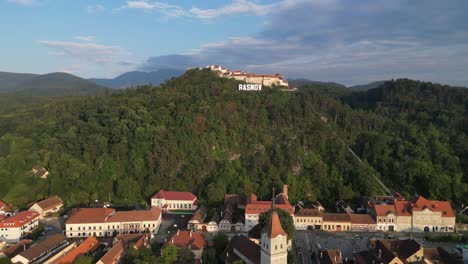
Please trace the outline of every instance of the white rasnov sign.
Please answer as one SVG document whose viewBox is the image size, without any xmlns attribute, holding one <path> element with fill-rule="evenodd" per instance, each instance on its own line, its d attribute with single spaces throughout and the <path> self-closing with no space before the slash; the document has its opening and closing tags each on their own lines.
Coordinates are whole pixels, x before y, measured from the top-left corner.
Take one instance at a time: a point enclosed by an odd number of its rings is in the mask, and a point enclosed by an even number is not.
<svg viewBox="0 0 468 264">
<path fill-rule="evenodd" d="M 262 85 L 260 84 L 239 84 L 239 91 L 261 91 L 262 89 Z"/>
</svg>

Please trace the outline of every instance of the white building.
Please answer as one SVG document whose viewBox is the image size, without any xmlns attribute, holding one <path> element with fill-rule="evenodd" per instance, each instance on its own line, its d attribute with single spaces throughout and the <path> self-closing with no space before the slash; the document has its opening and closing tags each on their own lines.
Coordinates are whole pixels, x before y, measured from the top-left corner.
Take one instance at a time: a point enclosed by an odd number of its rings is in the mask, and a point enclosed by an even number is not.
<svg viewBox="0 0 468 264">
<path fill-rule="evenodd" d="M 287 233 L 283 229 L 281 225 L 279 217 L 276 211 L 271 210 L 270 220 L 264 231 L 261 235 L 261 249 L 260 264 L 287 264 L 288 248 Z"/>
<path fill-rule="evenodd" d="M 166 211 L 195 211 L 198 206 L 198 202 L 197 197 L 193 194 L 189 192 L 185 192 L 169 191 L 161 190 L 151 198 L 151 206 L 159 208 Z"/>
<path fill-rule="evenodd" d="M 124 234 L 143 233 L 148 231 L 152 234 L 156 234 L 159 229 L 162 219 L 160 208 L 154 207 L 149 210 L 135 211 L 121 211 L 117 212 L 113 209 L 109 208 L 80 208 L 73 211 L 67 221 L 66 220 L 65 230 L 67 238 L 85 237 L 92 236 L 100 237 L 113 236 L 120 234 Z"/>
<path fill-rule="evenodd" d="M 64 204 L 62 200 L 59 196 L 54 196 L 35 203 L 28 209 L 30 210 L 38 212 L 40 214 L 40 218 L 42 219 L 46 216 L 52 214 L 57 213 L 63 208 Z"/>
<path fill-rule="evenodd" d="M 23 211 L 5 219 L 0 222 L 0 240 L 3 240 L 7 242 L 18 242 L 22 238 L 28 234 L 38 226 L 39 222 L 39 213 L 32 211 Z"/>
</svg>

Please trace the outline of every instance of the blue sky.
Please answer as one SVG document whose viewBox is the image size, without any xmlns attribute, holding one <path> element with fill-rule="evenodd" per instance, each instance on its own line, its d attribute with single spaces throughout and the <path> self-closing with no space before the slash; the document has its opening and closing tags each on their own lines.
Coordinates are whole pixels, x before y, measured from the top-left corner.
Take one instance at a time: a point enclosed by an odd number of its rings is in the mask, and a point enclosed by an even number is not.
<svg viewBox="0 0 468 264">
<path fill-rule="evenodd" d="M 302 77 L 322 81 L 334 81 L 349 85 L 385 79 L 406 77 L 455 85 L 468 86 L 468 8 L 468 1 L 460 0 L 224 0 L 193 1 L 189 0 L 154 1 L 146 0 L 133 1 L 61 0 L 0 0 L 0 30 L 3 34 L 0 44 L 0 71 L 41 73 L 64 71 L 83 77 L 113 77 L 129 70 L 141 70 L 148 71 L 166 67 L 181 68 L 217 64 L 261 73 L 280 72 L 290 78 Z"/>
</svg>

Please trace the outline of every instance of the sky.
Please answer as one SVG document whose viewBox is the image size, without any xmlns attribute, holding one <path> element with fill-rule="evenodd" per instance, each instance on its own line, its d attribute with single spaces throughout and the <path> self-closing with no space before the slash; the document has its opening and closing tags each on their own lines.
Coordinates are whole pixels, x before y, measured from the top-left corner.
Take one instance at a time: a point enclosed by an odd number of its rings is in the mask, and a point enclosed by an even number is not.
<svg viewBox="0 0 468 264">
<path fill-rule="evenodd" d="M 347 85 L 362 84 L 374 81 L 401 78 L 409 78 L 446 84 L 468 86 L 468 1 L 464 0 L 207 0 L 203 1 L 181 0 L 141 1 L 99 0 L 0 0 L 0 71 L 37 73 L 66 72 L 85 78 L 111 78 L 128 71 L 150 71 L 162 68 L 173 68 L 182 69 L 213 64 L 259 73 L 281 73 L 288 78 L 304 78 L 320 81 L 333 81 Z"/>
</svg>

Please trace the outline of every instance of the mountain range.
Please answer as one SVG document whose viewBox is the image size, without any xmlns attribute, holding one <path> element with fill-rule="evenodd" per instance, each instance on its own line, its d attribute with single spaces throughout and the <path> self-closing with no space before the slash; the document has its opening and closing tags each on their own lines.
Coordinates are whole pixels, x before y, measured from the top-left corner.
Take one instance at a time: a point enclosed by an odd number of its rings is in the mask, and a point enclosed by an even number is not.
<svg viewBox="0 0 468 264">
<path fill-rule="evenodd" d="M 184 70 L 176 69 L 160 69 L 155 71 L 149 72 L 133 71 L 124 73 L 112 79 L 104 79 L 94 78 L 89 80 L 97 84 L 111 88 L 118 89 L 122 89 L 139 85 L 148 85 L 146 84 L 158 85 L 169 79 L 182 75 L 184 72 Z"/>
</svg>

